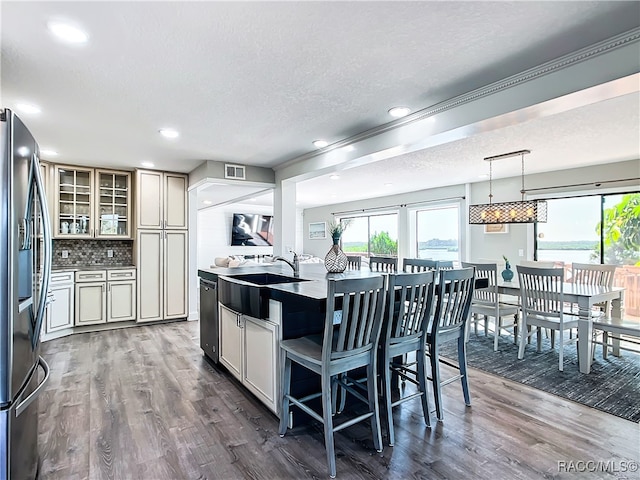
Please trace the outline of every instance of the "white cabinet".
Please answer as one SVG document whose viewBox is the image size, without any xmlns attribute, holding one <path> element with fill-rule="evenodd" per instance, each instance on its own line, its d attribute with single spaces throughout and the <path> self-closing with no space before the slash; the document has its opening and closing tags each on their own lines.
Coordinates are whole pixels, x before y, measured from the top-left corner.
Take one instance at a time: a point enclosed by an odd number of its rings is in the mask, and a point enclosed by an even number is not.
<svg viewBox="0 0 640 480">
<path fill-rule="evenodd" d="M 277 356 L 279 348 L 278 331 L 278 325 L 269 321 L 243 316 L 244 322 L 244 343 L 243 347 L 244 353 L 243 384 L 275 413 L 279 411 L 278 392 Z"/>
<path fill-rule="evenodd" d="M 112 322 L 127 321 L 136 319 L 136 275 L 135 269 L 124 269 L 122 270 L 111 270 L 107 271 L 107 323 Z"/>
<path fill-rule="evenodd" d="M 136 174 L 137 210 L 137 229 L 187 229 L 188 223 L 187 198 L 188 176 L 183 174 L 165 172 L 138 170 Z"/>
<path fill-rule="evenodd" d="M 55 165 L 55 198 L 52 224 L 55 238 L 131 238 L 131 172 L 93 169 L 82 167 Z"/>
<path fill-rule="evenodd" d="M 58 272 L 52 273 L 50 281 L 50 293 L 51 301 L 48 306 L 46 316 L 45 333 L 48 334 L 73 327 L 74 323 L 74 300 L 75 296 L 74 279 L 74 273 L 70 271 L 68 272 Z"/>
<path fill-rule="evenodd" d="M 138 322 L 144 322 L 188 317 L 188 232 L 183 230 L 138 230 L 136 252 L 136 262 L 138 270 Z"/>
<path fill-rule="evenodd" d="M 235 312 L 220 304 L 219 326 L 220 330 L 220 362 L 272 411 L 277 414 L 279 410 L 278 394 L 279 390 L 278 361 L 279 341 L 279 324 L 266 320 L 257 319 Z"/>
<path fill-rule="evenodd" d="M 136 217 L 137 221 L 136 250 L 136 263 L 138 270 L 138 321 L 143 322 L 183 318 L 188 317 L 188 223 L 187 198 L 188 176 L 183 174 L 142 170 L 136 170 Z"/>
<path fill-rule="evenodd" d="M 75 326 L 100 324 L 112 322 L 135 320 L 136 316 L 136 269 L 113 269 L 115 270 L 81 271 L 76 272 L 75 281 Z"/>
<path fill-rule="evenodd" d="M 242 380 L 243 362 L 243 352 L 242 331 L 240 323 L 241 319 L 241 315 L 234 311 L 220 305 L 219 325 L 220 337 L 220 344 L 219 348 L 220 356 L 219 360 L 237 379 Z"/>
<path fill-rule="evenodd" d="M 75 300 L 75 324 L 76 326 L 106 323 L 106 282 L 102 281 L 96 282 L 88 282 L 76 283 Z"/>
</svg>

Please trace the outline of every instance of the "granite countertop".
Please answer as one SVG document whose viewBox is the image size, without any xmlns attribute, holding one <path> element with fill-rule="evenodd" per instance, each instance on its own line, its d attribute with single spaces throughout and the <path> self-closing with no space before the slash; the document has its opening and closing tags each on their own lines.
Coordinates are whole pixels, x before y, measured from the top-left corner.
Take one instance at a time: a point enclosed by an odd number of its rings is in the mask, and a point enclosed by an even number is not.
<svg viewBox="0 0 640 480">
<path fill-rule="evenodd" d="M 380 276 L 380 273 L 372 272 L 367 268 L 360 270 L 346 270 L 342 273 L 327 273 L 324 264 L 300 264 L 300 278 L 307 281 L 259 286 L 271 291 L 271 298 L 276 298 L 279 294 L 291 294 L 318 300 L 327 299 L 327 279 L 358 278 Z M 220 276 L 228 280 L 240 283 L 246 283 L 233 278 L 234 275 L 263 273 L 271 273 L 288 276 L 293 276 L 292 268 L 283 263 L 279 263 L 261 267 L 254 266 L 250 267 L 204 269 L 198 269 L 198 276 L 204 279 L 216 281 Z"/>
<path fill-rule="evenodd" d="M 68 266 L 52 265 L 52 272 L 67 271 L 72 271 L 95 270 L 104 270 L 125 269 L 136 268 L 135 265 L 102 265 L 93 264 L 89 265 L 78 265 Z"/>
</svg>

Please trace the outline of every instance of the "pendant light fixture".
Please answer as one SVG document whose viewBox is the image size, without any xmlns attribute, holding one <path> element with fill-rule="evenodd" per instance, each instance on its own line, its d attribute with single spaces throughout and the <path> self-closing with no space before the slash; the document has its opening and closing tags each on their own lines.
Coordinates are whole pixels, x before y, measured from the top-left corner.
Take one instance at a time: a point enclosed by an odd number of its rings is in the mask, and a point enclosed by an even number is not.
<svg viewBox="0 0 640 480">
<path fill-rule="evenodd" d="M 547 222 L 547 205 L 546 201 L 536 200 L 525 200 L 524 175 L 524 155 L 531 153 L 531 150 L 522 150 L 484 158 L 484 160 L 489 162 L 490 167 L 489 184 L 489 204 L 478 204 L 469 206 L 469 224 L 502 224 Z M 521 201 L 494 203 L 492 201 L 492 161 L 499 160 L 508 158 L 520 155 L 522 168 L 521 173 Z"/>
</svg>

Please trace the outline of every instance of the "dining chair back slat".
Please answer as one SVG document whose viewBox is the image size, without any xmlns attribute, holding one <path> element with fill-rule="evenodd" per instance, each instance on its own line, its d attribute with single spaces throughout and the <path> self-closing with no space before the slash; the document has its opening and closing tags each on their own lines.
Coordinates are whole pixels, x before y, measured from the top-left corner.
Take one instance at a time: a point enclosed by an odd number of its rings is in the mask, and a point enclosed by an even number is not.
<svg viewBox="0 0 640 480">
<path fill-rule="evenodd" d="M 437 272 L 439 268 L 439 261 L 435 260 L 428 259 L 408 258 L 404 258 L 403 261 L 403 271 L 409 273 L 413 273 L 425 271 L 433 271 Z"/>
<path fill-rule="evenodd" d="M 581 284 L 599 286 L 605 286 L 611 288 L 613 285 L 614 277 L 617 266 L 613 265 L 592 264 L 572 263 L 572 278 L 574 283 Z"/>
<path fill-rule="evenodd" d="M 352 269 L 360 270 L 361 269 L 361 265 L 362 257 L 357 255 L 347 255 L 347 268 Z"/>
<path fill-rule="evenodd" d="M 397 258 L 385 257 L 371 256 L 369 259 L 370 270 L 376 272 L 391 273 L 395 273 L 397 270 Z"/>
</svg>

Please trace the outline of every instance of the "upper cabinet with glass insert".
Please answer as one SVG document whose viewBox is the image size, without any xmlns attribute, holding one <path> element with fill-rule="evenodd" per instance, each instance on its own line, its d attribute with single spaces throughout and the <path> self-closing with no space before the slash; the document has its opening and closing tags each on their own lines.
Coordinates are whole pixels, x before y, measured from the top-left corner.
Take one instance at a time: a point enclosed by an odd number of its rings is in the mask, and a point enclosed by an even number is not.
<svg viewBox="0 0 640 480">
<path fill-rule="evenodd" d="M 95 237 L 101 238 L 108 238 L 121 237 L 126 238 L 130 237 L 131 227 L 131 174 L 128 172 L 122 172 L 103 170 L 96 170 L 96 220 L 97 224 L 96 228 Z"/>
<path fill-rule="evenodd" d="M 56 165 L 55 169 L 56 183 L 56 195 L 54 221 L 55 237 L 60 238 L 130 238 L 131 230 L 130 216 L 131 208 L 131 174 L 127 172 L 109 171 Z"/>
<path fill-rule="evenodd" d="M 94 223 L 93 212 L 93 169 L 88 169 L 77 167 L 55 166 L 57 200 L 55 204 L 54 227 L 55 237 L 89 238 L 93 236 L 93 227 Z"/>
</svg>

